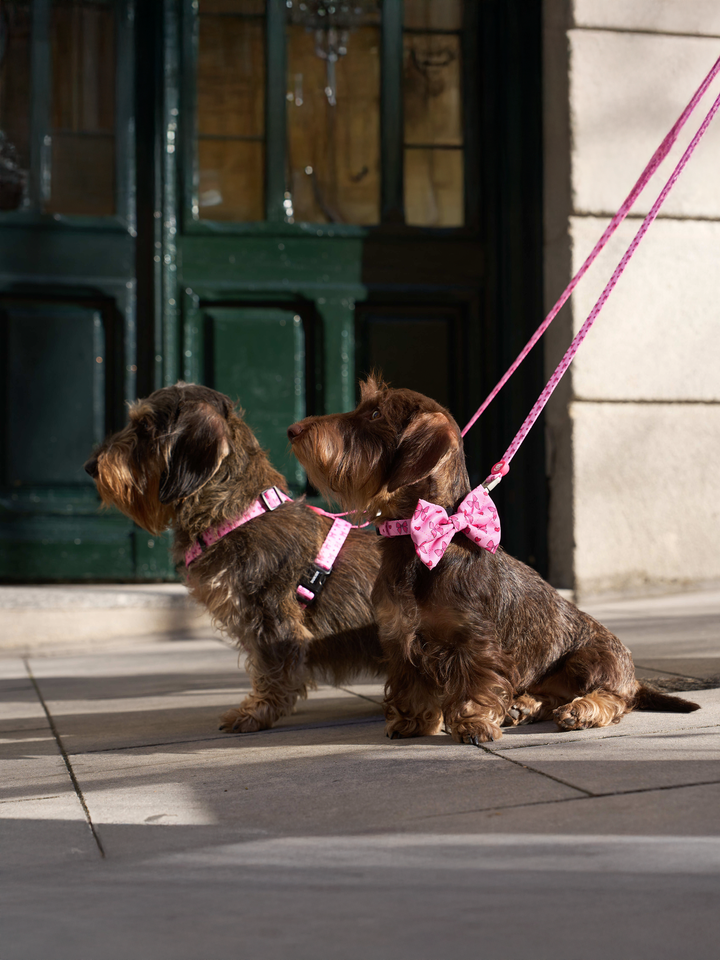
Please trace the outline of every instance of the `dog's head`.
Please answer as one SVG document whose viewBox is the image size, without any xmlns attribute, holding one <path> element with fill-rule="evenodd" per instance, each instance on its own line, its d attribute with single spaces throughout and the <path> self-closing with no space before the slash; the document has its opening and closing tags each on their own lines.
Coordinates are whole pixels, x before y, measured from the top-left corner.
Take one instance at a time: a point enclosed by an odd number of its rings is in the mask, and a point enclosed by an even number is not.
<svg viewBox="0 0 720 960">
<path fill-rule="evenodd" d="M 371 513 L 393 511 L 404 501 L 433 496 L 444 499 L 445 488 L 449 485 L 454 489 L 458 470 L 461 474 L 460 485 L 467 482 L 459 428 L 447 410 L 428 397 L 407 389 L 392 389 L 374 375 L 360 385 L 361 401 L 352 413 L 307 418 L 291 426 L 288 431 L 293 451 L 304 467 L 311 482 L 328 498 L 338 500 L 347 509 L 359 512 L 369 508 Z"/>
<path fill-rule="evenodd" d="M 150 396 L 131 405 L 128 423 L 122 430 L 108 438 L 85 464 L 85 469 L 95 481 L 102 501 L 118 508 L 150 533 L 159 534 L 173 522 L 175 505 L 197 492 L 213 477 L 230 453 L 233 436 L 228 421 L 234 415 L 232 402 L 226 396 L 203 386 L 180 383 L 158 390 Z"/>
</svg>

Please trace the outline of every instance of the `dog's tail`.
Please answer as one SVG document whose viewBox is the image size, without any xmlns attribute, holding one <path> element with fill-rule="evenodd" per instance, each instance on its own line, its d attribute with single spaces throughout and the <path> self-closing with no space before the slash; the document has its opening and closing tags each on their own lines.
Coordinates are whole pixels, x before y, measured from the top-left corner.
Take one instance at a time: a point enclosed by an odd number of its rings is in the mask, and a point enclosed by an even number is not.
<svg viewBox="0 0 720 960">
<path fill-rule="evenodd" d="M 663 712 L 688 713 L 701 709 L 699 704 L 674 696 L 665 693 L 641 682 L 635 694 L 634 709 Z"/>
</svg>

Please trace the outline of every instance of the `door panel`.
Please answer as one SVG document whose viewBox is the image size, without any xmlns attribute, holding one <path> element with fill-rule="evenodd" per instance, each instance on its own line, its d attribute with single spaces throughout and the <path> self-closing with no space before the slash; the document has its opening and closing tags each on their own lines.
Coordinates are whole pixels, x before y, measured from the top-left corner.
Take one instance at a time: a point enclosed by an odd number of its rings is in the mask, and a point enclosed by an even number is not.
<svg viewBox="0 0 720 960">
<path fill-rule="evenodd" d="M 101 313 L 96 309 L 50 303 L 46 305 L 8 306 L 2 319 L 6 343 L 4 381 L 6 386 L 5 407 L 7 411 L 6 435 L 7 464 L 5 482 L 9 485 L 71 484 L 87 487 L 91 482 L 81 467 L 93 445 L 103 440 L 106 422 L 105 367 L 106 359 L 105 332 Z"/>
<path fill-rule="evenodd" d="M 358 345 L 357 354 L 357 371 L 359 377 L 374 370 L 382 374 L 384 379 L 393 386 L 412 389 L 431 397 L 460 416 L 461 353 L 458 348 L 462 329 L 463 309 L 440 305 L 433 307 L 422 305 L 368 305 L 359 305 L 357 312 Z"/>
<path fill-rule="evenodd" d="M 204 312 L 206 382 L 240 403 L 245 412 L 245 418 L 256 434 L 262 447 L 268 451 L 273 464 L 296 490 L 303 490 L 305 482 L 304 473 L 290 452 L 286 432 L 289 424 L 305 416 L 307 409 L 307 389 L 305 335 L 301 316 L 292 310 L 267 307 L 248 307 L 244 308 L 212 307 Z"/>
</svg>

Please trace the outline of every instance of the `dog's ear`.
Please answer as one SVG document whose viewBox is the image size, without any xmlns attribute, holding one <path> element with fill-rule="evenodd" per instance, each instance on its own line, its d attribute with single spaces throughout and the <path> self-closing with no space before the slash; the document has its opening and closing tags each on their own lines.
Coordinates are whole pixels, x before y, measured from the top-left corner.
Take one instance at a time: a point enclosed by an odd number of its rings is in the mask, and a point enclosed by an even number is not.
<svg viewBox="0 0 720 960">
<path fill-rule="evenodd" d="M 184 499 L 202 487 L 215 473 L 230 451 L 227 421 L 219 411 L 206 402 L 182 409 L 173 433 L 173 439 L 166 453 L 166 467 L 160 479 L 159 498 L 161 503 L 168 504 Z"/>
<path fill-rule="evenodd" d="M 427 477 L 447 453 L 459 443 L 451 423 L 442 412 L 427 412 L 416 415 L 404 432 L 391 467 L 387 485 L 390 494 L 404 485 L 415 483 Z"/>
</svg>

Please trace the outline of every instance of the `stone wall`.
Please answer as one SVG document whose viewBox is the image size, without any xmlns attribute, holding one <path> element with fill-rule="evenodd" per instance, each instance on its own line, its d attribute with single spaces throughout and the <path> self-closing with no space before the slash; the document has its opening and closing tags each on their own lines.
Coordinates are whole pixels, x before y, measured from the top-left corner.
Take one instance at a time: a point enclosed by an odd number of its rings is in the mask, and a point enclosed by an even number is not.
<svg viewBox="0 0 720 960">
<path fill-rule="evenodd" d="M 574 589 L 579 597 L 702 586 L 720 581 L 720 133 L 720 115 L 711 126 L 603 310 L 547 410 L 551 579 L 556 586 Z M 600 236 L 653 153 L 720 53 L 720 4 L 715 0 L 544 0 L 545 248 L 546 305 L 550 308 Z M 588 313 L 720 87 L 717 77 L 674 149 L 545 338 L 548 376 Z"/>
</svg>

